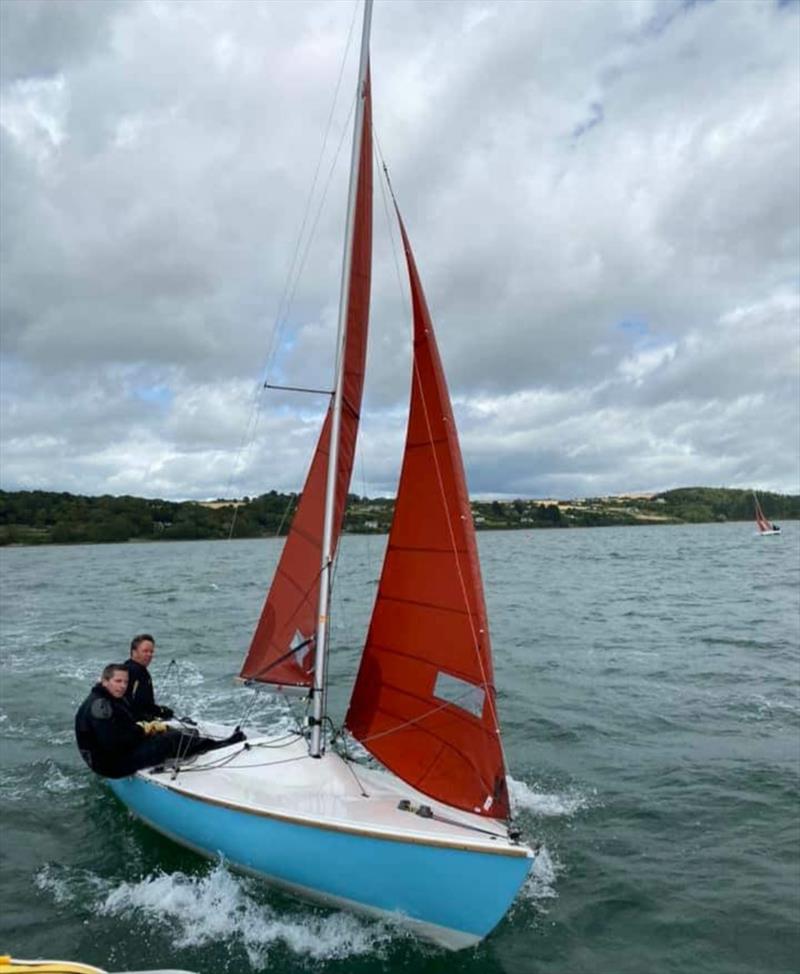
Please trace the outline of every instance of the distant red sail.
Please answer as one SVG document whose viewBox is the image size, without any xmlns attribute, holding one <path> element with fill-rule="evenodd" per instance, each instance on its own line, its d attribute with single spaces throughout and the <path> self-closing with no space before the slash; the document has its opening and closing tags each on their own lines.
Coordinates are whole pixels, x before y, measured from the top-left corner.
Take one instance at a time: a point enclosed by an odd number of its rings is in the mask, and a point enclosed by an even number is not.
<svg viewBox="0 0 800 974">
<path fill-rule="evenodd" d="M 246 658 L 239 676 L 261 682 L 306 687 L 311 685 L 314 667 L 314 638 L 317 622 L 325 494 L 332 416 L 329 408 L 296 513 Z M 370 79 L 366 82 L 353 236 L 347 324 L 343 366 L 343 395 L 335 502 L 333 548 L 335 552 L 342 524 L 346 498 L 350 483 L 361 407 L 367 342 L 371 276 L 372 240 L 372 136 Z"/>
<path fill-rule="evenodd" d="M 366 645 L 346 720 L 349 729 L 386 767 L 420 791 L 453 806 L 495 818 L 509 817 L 506 775 L 497 718 L 490 641 L 475 535 L 462 461 L 450 400 L 427 306 L 406 232 L 400 221 L 410 280 L 414 321 L 414 358 L 411 402 L 406 445 L 393 522 Z"/>
<path fill-rule="evenodd" d="M 770 533 L 774 531 L 774 526 L 764 515 L 757 497 L 754 493 L 755 513 L 755 517 L 758 530 L 762 533 Z"/>
</svg>

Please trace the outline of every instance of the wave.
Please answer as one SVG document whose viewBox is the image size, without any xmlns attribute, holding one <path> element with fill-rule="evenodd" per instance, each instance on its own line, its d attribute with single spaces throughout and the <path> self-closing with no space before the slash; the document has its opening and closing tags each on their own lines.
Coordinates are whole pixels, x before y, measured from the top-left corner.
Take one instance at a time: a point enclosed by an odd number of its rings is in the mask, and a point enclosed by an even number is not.
<svg viewBox="0 0 800 974">
<path fill-rule="evenodd" d="M 49 725 L 44 717 L 37 715 L 16 722 L 3 713 L 0 717 L 0 739 L 13 740 L 11 739 L 24 740 L 30 743 L 42 743 L 51 747 L 69 744 L 74 742 L 74 732 L 71 719 L 62 725 L 55 727 Z"/>
<path fill-rule="evenodd" d="M 381 955 L 387 944 L 399 934 L 391 925 L 340 912 L 329 912 L 306 907 L 282 913 L 256 899 L 252 892 L 252 880 L 232 874 L 223 863 L 218 863 L 199 875 L 159 872 L 136 881 L 118 883 L 88 871 L 47 865 L 35 875 L 35 885 L 61 905 L 74 905 L 101 915 L 129 920 L 133 916 L 161 929 L 176 949 L 198 948 L 226 940 L 244 949 L 253 970 L 264 968 L 271 948 L 286 947 L 294 954 L 315 961 L 339 960 L 366 955 Z"/>
<path fill-rule="evenodd" d="M 579 811 L 597 804 L 596 795 L 588 796 L 576 790 L 571 790 L 564 793 L 540 792 L 523 781 L 515 779 L 509 775 L 508 780 L 512 811 L 517 812 L 521 810 L 529 811 L 536 815 L 544 817 L 570 817 Z"/>
<path fill-rule="evenodd" d="M 29 801 L 33 798 L 41 798 L 42 792 L 56 797 L 63 801 L 67 794 L 84 791 L 89 780 L 83 768 L 65 770 L 52 760 L 48 759 L 23 767 L 0 769 L 0 787 L 4 801 L 10 803 Z"/>
<path fill-rule="evenodd" d="M 542 910 L 542 901 L 558 898 L 558 894 L 555 888 L 557 877 L 562 870 L 561 864 L 553 858 L 545 847 L 541 847 L 536 854 L 533 866 L 519 894 L 519 902 L 534 902 Z"/>
</svg>

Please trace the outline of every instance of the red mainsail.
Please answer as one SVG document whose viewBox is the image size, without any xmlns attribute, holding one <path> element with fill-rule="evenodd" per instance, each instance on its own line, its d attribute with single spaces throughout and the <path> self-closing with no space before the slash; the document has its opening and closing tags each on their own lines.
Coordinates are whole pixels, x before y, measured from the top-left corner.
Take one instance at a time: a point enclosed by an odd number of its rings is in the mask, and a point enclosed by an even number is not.
<svg viewBox="0 0 800 974">
<path fill-rule="evenodd" d="M 775 530 L 772 524 L 764 515 L 757 497 L 754 492 L 755 516 L 758 531 L 762 533 L 771 533 Z"/>
<path fill-rule="evenodd" d="M 412 392 L 406 444 L 393 522 L 372 618 L 346 721 L 353 734 L 391 771 L 425 794 L 453 806 L 495 818 L 507 818 L 509 807 L 505 769 L 496 711 L 490 640 L 475 535 L 459 444 L 446 383 L 424 295 L 405 229 L 400 219 L 413 303 L 414 337 Z"/>
<path fill-rule="evenodd" d="M 318 613 L 325 489 L 333 412 L 328 410 L 295 516 L 247 655 L 240 673 L 241 678 L 282 685 L 311 686 L 314 667 L 314 638 Z M 343 394 L 335 501 L 333 550 L 338 542 L 350 482 L 360 415 L 366 353 L 370 294 L 372 246 L 372 137 L 370 84 L 367 79 L 364 92 L 365 102 L 361 135 L 343 364 Z"/>
</svg>

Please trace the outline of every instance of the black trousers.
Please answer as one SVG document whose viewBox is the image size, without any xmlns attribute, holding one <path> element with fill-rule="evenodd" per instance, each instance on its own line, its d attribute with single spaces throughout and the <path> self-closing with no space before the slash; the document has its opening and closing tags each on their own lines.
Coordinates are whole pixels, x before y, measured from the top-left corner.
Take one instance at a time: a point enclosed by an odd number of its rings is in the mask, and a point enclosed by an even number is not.
<svg viewBox="0 0 800 974">
<path fill-rule="evenodd" d="M 172 729 L 153 735 L 140 743 L 127 755 L 119 763 L 114 769 L 116 773 L 107 777 L 125 777 L 139 770 L 160 764 L 169 758 L 186 757 L 214 749 L 220 742 L 181 730 Z"/>
</svg>

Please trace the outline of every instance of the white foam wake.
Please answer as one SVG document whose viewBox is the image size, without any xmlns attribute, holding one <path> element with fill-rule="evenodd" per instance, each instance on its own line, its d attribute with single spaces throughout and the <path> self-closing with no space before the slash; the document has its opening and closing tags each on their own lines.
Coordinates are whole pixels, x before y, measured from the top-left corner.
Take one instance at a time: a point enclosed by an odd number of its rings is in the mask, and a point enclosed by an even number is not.
<svg viewBox="0 0 800 974">
<path fill-rule="evenodd" d="M 222 864 L 217 864 L 200 876 L 192 876 L 179 872 L 171 874 L 157 873 L 135 882 L 116 883 L 82 871 L 69 871 L 45 867 L 36 877 L 37 887 L 50 893 L 58 903 L 80 901 L 84 909 L 91 900 L 93 910 L 102 915 L 128 918 L 139 913 L 150 925 L 157 924 L 168 932 L 176 949 L 201 946 L 225 940 L 238 942 L 246 952 L 251 965 L 257 969 L 264 966 L 270 947 L 282 944 L 294 953 L 315 960 L 333 960 L 379 952 L 394 934 L 389 926 L 341 912 L 327 913 L 303 906 L 290 913 L 279 914 L 268 905 L 257 902 L 250 892 L 251 880 L 233 874 Z"/>
<path fill-rule="evenodd" d="M 558 894 L 555 888 L 557 877 L 562 868 L 557 860 L 553 859 L 546 848 L 542 847 L 538 851 L 532 868 L 519 894 L 521 900 L 536 901 L 538 908 L 542 909 L 542 901 L 557 898 Z"/>
<path fill-rule="evenodd" d="M 514 812 L 525 810 L 542 817 L 570 817 L 580 810 L 590 807 L 594 803 L 594 799 L 578 791 L 570 791 L 563 793 L 542 792 L 520 780 L 515 779 L 509 775 L 508 780 L 510 800 Z"/>
</svg>

